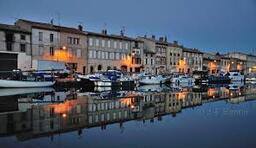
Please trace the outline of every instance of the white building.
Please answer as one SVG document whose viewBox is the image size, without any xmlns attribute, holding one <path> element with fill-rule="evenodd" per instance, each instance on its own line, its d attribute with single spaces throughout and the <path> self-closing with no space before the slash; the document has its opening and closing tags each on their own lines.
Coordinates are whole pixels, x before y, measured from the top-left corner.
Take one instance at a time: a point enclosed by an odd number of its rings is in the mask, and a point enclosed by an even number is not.
<svg viewBox="0 0 256 148">
<path fill-rule="evenodd" d="M 0 71 L 11 71 L 14 69 L 29 70 L 31 67 L 31 32 L 25 30 L 13 25 L 0 24 Z"/>
</svg>

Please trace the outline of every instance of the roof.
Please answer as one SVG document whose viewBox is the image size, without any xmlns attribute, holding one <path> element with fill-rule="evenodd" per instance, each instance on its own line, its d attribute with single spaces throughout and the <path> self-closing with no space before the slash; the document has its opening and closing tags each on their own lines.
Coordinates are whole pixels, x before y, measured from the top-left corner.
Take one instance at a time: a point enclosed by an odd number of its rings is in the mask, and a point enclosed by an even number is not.
<svg viewBox="0 0 256 148">
<path fill-rule="evenodd" d="M 0 30 L 4 30 L 9 31 L 17 32 L 30 34 L 31 32 L 26 30 L 14 25 L 2 24 L 0 24 Z"/>
<path fill-rule="evenodd" d="M 28 20 L 21 19 L 17 20 L 20 21 L 30 24 L 33 28 L 44 29 L 62 32 L 64 32 L 78 34 L 84 35 L 85 33 L 84 31 L 80 31 L 80 30 L 76 28 L 70 27 L 61 26 L 48 23 L 37 22 Z"/>
<path fill-rule="evenodd" d="M 86 31 L 87 35 L 103 37 L 107 38 L 111 38 L 123 40 L 132 41 L 142 42 L 143 41 L 137 40 L 137 39 L 125 36 L 112 34 L 106 34 L 102 33 L 90 32 L 87 31 L 87 33 Z"/>
<path fill-rule="evenodd" d="M 137 37 L 139 38 L 147 40 L 154 42 L 158 44 L 168 45 L 168 42 L 167 42 L 163 40 L 163 41 L 152 38 L 142 37 Z"/>
<path fill-rule="evenodd" d="M 194 49 L 190 48 L 183 48 L 183 52 L 189 52 L 194 53 L 203 54 L 203 52 L 202 52 L 197 49 L 193 48 Z"/>
<path fill-rule="evenodd" d="M 255 55 L 251 53 L 248 54 L 240 52 L 230 52 L 228 53 L 227 54 L 227 55 L 234 54 L 238 54 L 247 56 L 251 56 L 256 57 L 256 55 Z"/>
</svg>

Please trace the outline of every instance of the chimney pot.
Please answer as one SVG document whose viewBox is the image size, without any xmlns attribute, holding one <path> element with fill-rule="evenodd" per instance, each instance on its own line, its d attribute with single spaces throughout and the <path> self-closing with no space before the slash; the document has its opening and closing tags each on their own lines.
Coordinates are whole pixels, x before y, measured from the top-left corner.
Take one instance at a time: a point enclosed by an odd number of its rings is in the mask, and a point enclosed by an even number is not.
<svg viewBox="0 0 256 148">
<path fill-rule="evenodd" d="M 83 31 L 83 26 L 82 25 L 78 25 L 78 29 L 81 31 Z"/>
</svg>

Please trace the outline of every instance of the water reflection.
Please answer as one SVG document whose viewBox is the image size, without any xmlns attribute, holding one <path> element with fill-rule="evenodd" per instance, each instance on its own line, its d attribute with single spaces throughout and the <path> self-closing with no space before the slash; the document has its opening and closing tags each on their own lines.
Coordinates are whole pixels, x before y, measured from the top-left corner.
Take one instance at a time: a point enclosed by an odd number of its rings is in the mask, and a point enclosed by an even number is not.
<svg viewBox="0 0 256 148">
<path fill-rule="evenodd" d="M 235 104 L 256 99 L 256 88 L 254 85 L 232 84 L 232 86 L 197 86 L 182 88 L 175 88 L 168 86 L 145 86 L 129 91 L 112 91 L 108 89 L 93 91 L 95 92 L 83 92 L 83 90 L 72 89 L 64 90 L 55 90 L 51 88 L 26 90 L 18 89 L 0 89 L 0 136 L 5 137 L 12 136 L 16 136 L 18 141 L 24 141 L 40 137 L 51 136 L 72 131 L 78 131 L 78 135 L 83 135 L 82 130 L 94 127 L 99 127 L 104 131 L 109 124 L 118 123 L 122 130 L 126 121 L 135 120 L 144 123 L 148 120 L 151 122 L 157 120 L 161 121 L 163 116 L 167 115 L 176 116 L 187 108 L 193 108 L 208 103 L 224 100 L 228 103 Z"/>
</svg>

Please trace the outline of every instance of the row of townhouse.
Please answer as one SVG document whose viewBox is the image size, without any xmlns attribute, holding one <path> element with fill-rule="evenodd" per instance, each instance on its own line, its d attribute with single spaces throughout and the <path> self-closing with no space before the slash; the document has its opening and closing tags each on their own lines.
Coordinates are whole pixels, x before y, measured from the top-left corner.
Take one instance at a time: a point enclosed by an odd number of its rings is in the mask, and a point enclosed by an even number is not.
<svg viewBox="0 0 256 148">
<path fill-rule="evenodd" d="M 201 52 L 197 49 L 184 47 L 176 41 L 172 43 L 168 42 L 167 37 L 162 37 L 156 38 L 153 34 L 151 38 L 146 36 L 134 38 L 125 36 L 123 32 L 119 35 L 109 34 L 105 28 L 101 33 L 90 32 L 86 30 L 80 25 L 76 28 L 56 25 L 52 22 L 46 23 L 20 19 L 15 22 L 15 25 L 10 25 L 0 24 L 0 71 L 9 71 L 16 68 L 24 70 L 35 69 L 36 61 L 41 60 L 47 60 L 61 62 L 65 62 L 66 66 L 77 72 L 84 73 L 90 73 L 112 69 L 117 69 L 129 72 L 146 72 L 154 74 L 179 72 L 177 73 L 191 73 L 195 71 L 207 70 L 211 73 L 217 73 L 221 71 L 240 70 L 255 71 L 256 67 L 255 56 L 250 56 L 245 54 L 245 58 L 237 57 L 233 54 L 217 56 L 209 56 L 209 54 Z M 219 65 L 218 67 L 214 65 Z"/>
<path fill-rule="evenodd" d="M 209 74 L 213 74 L 226 73 L 230 71 L 239 71 L 245 74 L 256 73 L 256 56 L 251 54 L 247 54 L 239 52 L 234 52 L 225 54 L 213 53 L 204 53 L 203 56 L 203 70 L 207 70 Z"/>
</svg>

